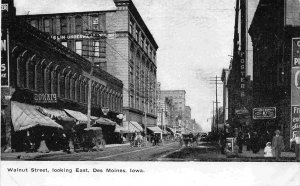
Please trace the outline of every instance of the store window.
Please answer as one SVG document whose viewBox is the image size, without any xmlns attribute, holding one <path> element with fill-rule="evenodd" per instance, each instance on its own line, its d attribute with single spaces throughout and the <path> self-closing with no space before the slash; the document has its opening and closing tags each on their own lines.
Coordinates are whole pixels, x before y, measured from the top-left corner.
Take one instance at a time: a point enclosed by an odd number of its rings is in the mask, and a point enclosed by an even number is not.
<svg viewBox="0 0 300 186">
<path fill-rule="evenodd" d="M 61 17 L 63 18 L 60 18 L 60 24 L 61 30 L 61 34 L 67 34 L 68 33 L 67 30 L 67 19 L 65 17 Z"/>
<path fill-rule="evenodd" d="M 76 41 L 75 44 L 75 52 L 80 55 L 82 55 L 82 41 Z"/>
<path fill-rule="evenodd" d="M 82 17 L 78 16 L 76 16 L 75 19 L 75 29 L 76 33 L 82 33 Z"/>
</svg>

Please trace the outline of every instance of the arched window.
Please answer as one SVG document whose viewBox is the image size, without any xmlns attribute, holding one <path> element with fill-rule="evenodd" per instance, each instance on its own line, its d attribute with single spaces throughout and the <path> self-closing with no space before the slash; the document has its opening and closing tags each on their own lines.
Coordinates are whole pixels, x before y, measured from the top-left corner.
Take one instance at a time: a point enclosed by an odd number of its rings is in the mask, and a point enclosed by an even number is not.
<svg viewBox="0 0 300 186">
<path fill-rule="evenodd" d="M 29 60 L 26 67 L 27 77 L 27 87 L 32 90 L 35 90 L 35 67 L 36 61 L 35 57 L 31 57 L 30 62 Z"/>
<path fill-rule="evenodd" d="M 58 94 L 58 84 L 57 75 L 58 77 L 57 72 L 57 65 L 51 72 L 51 79 L 50 77 L 51 81 L 51 93 L 56 94 Z"/>
<path fill-rule="evenodd" d="M 71 86 L 70 73 L 69 71 L 65 77 L 65 98 L 70 99 L 71 97 L 70 98 Z"/>
</svg>

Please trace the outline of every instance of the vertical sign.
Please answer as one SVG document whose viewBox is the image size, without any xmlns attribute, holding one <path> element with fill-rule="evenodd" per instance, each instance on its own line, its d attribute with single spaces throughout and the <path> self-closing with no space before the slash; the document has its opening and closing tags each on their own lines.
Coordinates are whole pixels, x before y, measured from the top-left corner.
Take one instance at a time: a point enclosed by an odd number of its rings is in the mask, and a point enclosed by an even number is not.
<svg viewBox="0 0 300 186">
<path fill-rule="evenodd" d="M 7 25 L 8 19 L 8 4 L 1 4 L 1 17 L 2 15 L 1 24 L 1 86 L 4 87 L 8 87 L 9 85 L 9 42 L 8 23 Z"/>
<path fill-rule="evenodd" d="M 291 122 L 291 136 L 292 138 L 296 131 L 300 131 L 300 38 L 293 38 L 292 41 L 292 62 L 291 67 L 292 65 L 291 74 Z"/>
</svg>

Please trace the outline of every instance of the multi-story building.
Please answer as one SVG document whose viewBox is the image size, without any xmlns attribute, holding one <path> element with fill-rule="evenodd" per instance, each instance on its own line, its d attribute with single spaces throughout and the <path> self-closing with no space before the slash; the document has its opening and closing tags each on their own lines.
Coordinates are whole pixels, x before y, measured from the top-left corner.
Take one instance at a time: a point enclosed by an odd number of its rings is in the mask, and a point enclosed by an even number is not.
<svg viewBox="0 0 300 186">
<path fill-rule="evenodd" d="M 95 65 L 120 79 L 124 83 L 123 96 L 123 111 L 128 121 L 135 121 L 139 123 L 148 124 L 152 125 L 156 123 L 156 75 L 157 71 L 156 58 L 156 54 L 158 46 L 147 26 L 135 6 L 131 0 L 114 0 L 115 6 L 115 10 L 103 11 L 80 12 L 64 13 L 29 15 L 20 16 L 26 20 L 33 26 L 44 32 L 47 32 L 50 36 L 88 60 L 92 61 Z M 147 117 L 143 117 L 145 112 Z"/>
<path fill-rule="evenodd" d="M 9 148 L 20 143 L 12 138 L 16 132 L 27 129 L 36 125 L 51 126 L 51 119 L 44 115 L 38 114 L 36 110 L 32 109 L 34 105 L 43 108 L 49 108 L 57 110 L 67 109 L 88 114 L 88 101 L 89 94 L 92 95 L 91 108 L 91 116 L 103 116 L 102 110 L 103 106 L 109 108 L 111 119 L 117 119 L 116 115 L 122 113 L 123 85 L 122 81 L 113 76 L 101 69 L 95 68 L 91 62 L 78 54 L 50 38 L 48 34 L 42 32 L 16 17 L 12 14 L 7 14 L 3 11 L 2 34 L 3 43 L 7 45 L 2 46 L 1 57 L 2 66 L 5 65 L 6 69 L 6 81 L 1 81 L 1 136 L 2 140 L 1 145 Z M 9 4 L 8 13 L 14 12 L 13 9 L 12 1 L 6 1 Z M 18 124 L 14 119 L 21 117 L 26 119 Z"/>
<path fill-rule="evenodd" d="M 252 43 L 248 31 L 256 9 L 259 0 L 248 1 L 246 0 L 236 0 L 236 13 L 235 17 L 234 40 L 233 57 L 230 63 L 229 69 L 225 76 L 225 71 L 222 72 L 222 76 L 224 84 L 226 84 L 228 103 L 224 109 L 228 109 L 224 113 L 229 122 L 233 128 L 239 128 L 243 130 L 243 128 L 247 128 L 251 126 L 252 95 L 253 64 L 253 56 Z"/>
<path fill-rule="evenodd" d="M 183 120 L 184 112 L 186 104 L 185 103 L 185 97 L 186 91 L 184 90 L 162 90 L 161 93 L 161 99 L 170 98 L 172 99 L 174 106 L 174 118 L 177 120 Z"/>
<path fill-rule="evenodd" d="M 184 120 L 191 120 L 191 107 L 189 106 L 185 106 L 184 113 L 184 117 L 183 115 Z"/>
<path fill-rule="evenodd" d="M 272 107 L 273 113 L 265 111 L 269 114 L 262 117 L 257 117 L 253 122 L 254 127 L 262 133 L 266 133 L 268 131 L 272 133 L 277 129 L 281 130 L 287 147 L 289 147 L 289 139 L 295 131 L 300 130 L 300 125 L 297 119 L 300 115 L 296 112 L 300 105 L 299 88 L 297 88 L 297 79 L 296 74 L 299 73 L 299 64 L 292 60 L 292 57 L 299 56 L 300 41 L 300 2 L 295 0 L 261 0 L 255 13 L 249 32 L 253 42 L 253 50 L 254 60 L 253 67 L 255 70 L 253 76 L 253 103 L 254 107 L 262 109 L 268 107 Z M 298 38 L 297 42 L 293 42 L 293 38 Z"/>
</svg>

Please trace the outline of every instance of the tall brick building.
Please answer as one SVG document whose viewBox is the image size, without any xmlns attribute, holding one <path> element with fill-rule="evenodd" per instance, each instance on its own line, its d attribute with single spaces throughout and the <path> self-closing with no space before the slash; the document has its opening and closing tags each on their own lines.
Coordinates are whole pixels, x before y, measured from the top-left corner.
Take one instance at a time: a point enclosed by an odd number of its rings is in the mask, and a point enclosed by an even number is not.
<svg viewBox="0 0 300 186">
<path fill-rule="evenodd" d="M 84 12 L 62 13 L 49 14 L 31 15 L 21 16 L 33 26 L 42 31 L 49 33 L 51 37 L 57 40 L 78 54 L 93 62 L 95 65 L 120 79 L 124 83 L 123 96 L 123 111 L 126 116 L 126 120 L 145 124 L 146 123 L 151 125 L 156 123 L 156 53 L 158 46 L 135 6 L 131 0 L 114 0 L 116 10 Z M 144 112 L 147 112 L 147 120 L 144 119 Z"/>
<path fill-rule="evenodd" d="M 168 98 L 172 99 L 172 102 L 174 106 L 173 116 L 175 120 L 183 120 L 185 107 L 186 103 L 185 98 L 186 91 L 184 90 L 162 90 L 161 93 L 161 100 L 166 100 L 164 99 Z"/>
<path fill-rule="evenodd" d="M 123 86 L 122 81 L 113 76 L 101 69 L 94 67 L 90 61 L 79 55 L 52 39 L 46 34 L 28 24 L 15 16 L 14 12 L 13 1 L 4 1 L 8 6 L 8 10 L 2 12 L 2 42 L 6 44 L 1 51 L 1 63 L 7 67 L 7 82 L 1 81 L 1 150 L 15 148 L 23 144 L 21 138 L 16 138 L 16 136 L 30 128 L 40 125 L 50 127 L 63 128 L 59 125 L 54 123 L 49 117 L 33 108 L 50 109 L 56 112 L 66 109 L 71 110 L 75 113 L 81 112 L 85 114 L 88 112 L 88 105 L 89 83 L 91 86 L 90 92 L 92 96 L 91 107 L 91 116 L 103 116 L 102 107 L 108 107 L 110 111 L 106 117 L 116 119 L 117 114 L 122 113 L 122 100 Z"/>
</svg>

